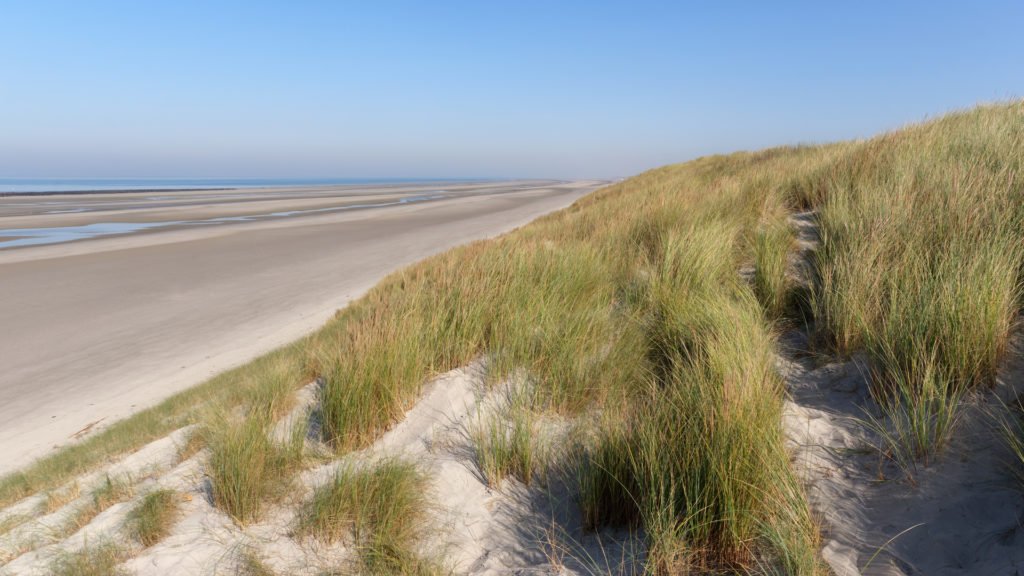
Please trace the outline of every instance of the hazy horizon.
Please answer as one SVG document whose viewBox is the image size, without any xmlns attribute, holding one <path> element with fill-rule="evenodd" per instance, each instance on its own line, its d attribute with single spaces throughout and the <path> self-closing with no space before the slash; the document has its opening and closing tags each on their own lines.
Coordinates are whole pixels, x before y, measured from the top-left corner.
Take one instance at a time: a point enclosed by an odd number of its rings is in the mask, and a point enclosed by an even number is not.
<svg viewBox="0 0 1024 576">
<path fill-rule="evenodd" d="M 1019 74 L 1024 42 L 1015 27 L 1024 19 L 1024 5 L 1005 1 L 965 7 L 949 3 L 823 5 L 800 2 L 771 6 L 725 3 L 696 7 L 654 2 L 487 5 L 390 2 L 361 7 L 314 2 L 291 5 L 183 2 L 172 4 L 37 2 L 6 5 L 0 24 L 0 48 L 9 56 L 0 60 L 0 178 L 278 178 L 425 179 L 448 178 L 616 178 L 703 155 L 745 149 L 863 137 L 956 109 L 1024 94 L 1024 75 Z"/>
</svg>

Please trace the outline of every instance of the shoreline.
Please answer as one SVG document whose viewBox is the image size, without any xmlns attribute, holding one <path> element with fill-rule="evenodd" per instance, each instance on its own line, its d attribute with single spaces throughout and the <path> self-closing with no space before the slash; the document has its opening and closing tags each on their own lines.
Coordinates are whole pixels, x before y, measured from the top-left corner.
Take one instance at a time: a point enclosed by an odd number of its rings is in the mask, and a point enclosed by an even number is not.
<svg viewBox="0 0 1024 576">
<path fill-rule="evenodd" d="M 0 301 L 7 302 L 8 341 L 0 343 L 16 359 L 0 379 L 0 390 L 11 400 L 0 415 L 0 450 L 8 457 L 1 472 L 11 471 L 51 452 L 54 446 L 72 443 L 69 437 L 93 421 L 104 419 L 89 437 L 117 421 L 314 330 L 338 310 L 395 269 L 463 243 L 500 234 L 568 204 L 604 183 L 593 181 L 553 187 L 532 187 L 494 194 L 468 194 L 442 202 L 427 202 L 225 226 L 197 227 L 3 251 L 0 267 L 9 281 L 0 286 Z M 87 331 L 60 328 L 90 326 Z M 58 326 L 45 318 L 62 318 Z"/>
<path fill-rule="evenodd" d="M 467 185 L 524 181 L 559 183 L 569 182 L 572 180 L 546 179 L 505 179 L 501 178 L 493 179 L 484 178 L 480 179 L 426 179 L 367 180 L 363 181 L 315 183 L 293 182 L 295 183 L 277 182 L 265 184 L 210 186 L 185 186 L 169 188 L 161 187 L 152 187 L 101 189 L 22 191 L 0 191 L 0 198 L 41 196 L 45 197 L 62 196 L 116 194 L 141 194 L 145 193 L 227 191 L 244 190 L 299 189 L 321 189 L 335 187 L 352 187 L 363 186 L 376 188 L 393 186 L 436 185 L 444 184 Z"/>
</svg>

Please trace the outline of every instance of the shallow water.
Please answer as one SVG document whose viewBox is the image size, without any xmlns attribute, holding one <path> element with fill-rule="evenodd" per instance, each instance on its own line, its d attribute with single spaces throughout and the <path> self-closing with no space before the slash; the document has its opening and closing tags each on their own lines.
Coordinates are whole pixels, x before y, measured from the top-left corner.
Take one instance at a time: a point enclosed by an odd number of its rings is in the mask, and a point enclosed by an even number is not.
<svg viewBox="0 0 1024 576">
<path fill-rule="evenodd" d="M 442 190 L 435 194 L 414 196 L 388 202 L 371 203 L 312 209 L 284 211 L 243 216 L 228 216 L 205 219 L 150 222 L 112 222 L 73 226 L 0 229 L 0 249 L 53 244 L 117 235 L 129 234 L 151 229 L 175 226 L 194 226 L 217 225 L 232 222 L 253 222 L 318 213 L 335 212 L 384 207 L 438 200 L 449 197 Z"/>
<path fill-rule="evenodd" d="M 390 184 L 459 181 L 472 181 L 464 178 L 282 178 L 257 179 L 245 178 L 240 179 L 222 178 L 174 178 L 170 179 L 144 178 L 0 178 L 0 193 L 16 193 L 21 194 L 55 192 L 103 191 L 149 190 L 166 190 L 170 191 L 214 189 L 263 188 L 301 186 L 348 185 L 362 184 Z"/>
</svg>

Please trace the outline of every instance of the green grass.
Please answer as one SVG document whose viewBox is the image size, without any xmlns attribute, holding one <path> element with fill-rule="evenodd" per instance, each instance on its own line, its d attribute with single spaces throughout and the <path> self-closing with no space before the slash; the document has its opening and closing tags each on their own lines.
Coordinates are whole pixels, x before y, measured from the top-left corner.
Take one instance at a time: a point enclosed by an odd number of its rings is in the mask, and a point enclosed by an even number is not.
<svg viewBox="0 0 1024 576">
<path fill-rule="evenodd" d="M 751 290 L 735 280 L 735 272 L 712 263 L 728 259 L 729 244 L 720 243 L 721 230 L 709 235 L 697 229 L 665 243 L 667 253 L 650 289 L 663 370 L 630 409 L 606 418 L 598 439 L 585 455 L 580 471 L 582 507 L 587 524 L 595 528 L 607 525 L 643 525 L 649 538 L 648 567 L 652 572 L 669 574 L 696 568 L 746 570 L 761 563 L 781 567 L 785 574 L 812 574 L 818 571 L 816 531 L 800 489 L 790 473 L 779 422 L 782 384 L 774 368 L 774 337 Z"/>
<path fill-rule="evenodd" d="M 283 496 L 290 483 L 292 475 L 302 466 L 306 422 L 300 422 L 284 441 L 272 437 L 275 422 L 286 414 L 294 404 L 294 379 L 288 376 L 294 365 L 286 360 L 269 366 L 263 377 L 253 386 L 243 407 L 227 417 L 222 411 L 211 411 L 205 417 L 201 434 L 210 454 L 205 470 L 211 482 L 214 504 L 241 525 L 258 520 L 267 501 Z"/>
<path fill-rule="evenodd" d="M 119 564 L 127 558 L 127 550 L 109 542 L 88 545 L 78 552 L 74 553 L 61 553 L 50 566 L 50 576 L 127 576 L 127 571 L 119 567 Z"/>
<path fill-rule="evenodd" d="M 792 253 L 795 240 L 795 231 L 783 217 L 763 224 L 755 237 L 753 290 L 769 317 L 775 319 L 781 318 L 788 310 L 791 298 L 792 281 L 788 273 L 788 263 Z"/>
<path fill-rule="evenodd" d="M 947 442 L 962 390 L 992 384 L 1021 302 L 1021 270 L 1024 263 L 1024 210 L 1020 173 L 1024 148 L 1024 104 L 982 107 L 895 132 L 846 148 L 843 155 L 833 156 L 818 169 L 822 176 L 813 197 L 806 200 L 817 212 L 823 241 L 815 260 L 819 282 L 813 294 L 819 339 L 841 354 L 865 348 L 872 360 L 872 390 L 882 406 L 897 406 L 893 426 L 920 459 L 937 454 Z"/>
<path fill-rule="evenodd" d="M 206 467 L 206 472 L 211 481 L 214 504 L 240 524 L 245 524 L 258 520 L 268 500 L 282 497 L 288 488 L 292 474 L 300 467 L 302 460 L 302 438 L 298 434 L 290 441 L 282 443 L 271 439 L 269 422 L 256 414 L 236 421 L 209 424 L 205 432 L 207 444 L 210 450 L 210 457 Z"/>
<path fill-rule="evenodd" d="M 169 534 L 179 514 L 179 501 L 177 493 L 168 489 L 159 489 L 146 494 L 128 515 L 127 522 L 129 533 L 145 547 L 149 547 L 160 541 Z"/>
<path fill-rule="evenodd" d="M 531 485 L 536 469 L 539 449 L 537 417 L 526 394 L 520 391 L 512 391 L 504 403 L 491 413 L 482 415 L 471 427 L 469 431 L 471 443 L 474 449 L 477 466 L 486 482 L 491 488 L 499 488 L 503 479 L 509 476 L 514 476 L 527 485 Z"/>
<path fill-rule="evenodd" d="M 325 542 L 345 540 L 357 553 L 360 574 L 431 574 L 441 571 L 437 563 L 421 556 L 417 547 L 421 540 L 428 532 L 428 498 L 426 477 L 412 464 L 395 460 L 387 460 L 365 468 L 341 468 L 331 482 L 317 491 L 301 510 L 297 532 L 300 536 L 312 537 Z"/>
</svg>

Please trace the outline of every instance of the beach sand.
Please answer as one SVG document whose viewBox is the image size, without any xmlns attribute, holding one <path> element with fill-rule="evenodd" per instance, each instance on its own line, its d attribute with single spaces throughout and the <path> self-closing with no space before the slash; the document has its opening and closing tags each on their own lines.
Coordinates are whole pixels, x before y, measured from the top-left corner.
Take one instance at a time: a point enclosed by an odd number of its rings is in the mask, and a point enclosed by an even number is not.
<svg viewBox="0 0 1024 576">
<path fill-rule="evenodd" d="M 74 434 L 94 423 L 89 433 L 311 331 L 391 271 L 460 243 L 501 233 L 568 204 L 604 183 L 592 182 L 519 182 L 218 191 L 0 198 L 0 229 L 75 226 L 114 222 L 131 223 L 175 222 L 255 215 L 254 221 L 223 221 L 216 224 L 182 224 L 74 242 L 0 250 L 0 347 L 4 369 L 0 374 L 0 473 L 10 471 L 73 440 Z M 444 191 L 445 198 L 382 207 L 334 210 L 346 206 L 390 202 Z M 267 219 L 269 213 L 328 208 L 332 210 Z"/>
</svg>

